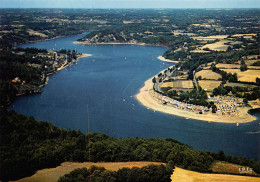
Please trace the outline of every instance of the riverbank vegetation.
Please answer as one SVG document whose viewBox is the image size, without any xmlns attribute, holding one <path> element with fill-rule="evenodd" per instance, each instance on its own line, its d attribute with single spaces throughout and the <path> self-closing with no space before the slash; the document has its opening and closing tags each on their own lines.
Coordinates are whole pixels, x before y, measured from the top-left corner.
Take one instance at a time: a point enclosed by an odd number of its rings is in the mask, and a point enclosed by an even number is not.
<svg viewBox="0 0 260 182">
<path fill-rule="evenodd" d="M 5 109 L 1 109 L 0 118 L 0 152 L 0 180 L 13 180 L 32 175 L 35 171 L 40 169 L 54 167 L 66 161 L 79 161 L 77 162 L 89 161 L 89 145 L 90 147 L 90 160 L 93 162 L 113 162 L 136 161 L 149 161 L 171 163 L 175 165 L 186 169 L 203 172 L 211 172 L 211 167 L 214 162 L 219 160 L 250 167 L 257 173 L 260 174 L 260 162 L 256 160 L 243 157 L 233 156 L 226 156 L 223 151 L 216 153 L 195 150 L 191 147 L 172 139 L 167 139 L 153 138 L 149 139 L 135 138 L 114 138 L 104 134 L 98 133 L 84 134 L 79 131 L 61 129 L 47 122 L 37 122 L 32 116 L 28 117 Z"/>
</svg>

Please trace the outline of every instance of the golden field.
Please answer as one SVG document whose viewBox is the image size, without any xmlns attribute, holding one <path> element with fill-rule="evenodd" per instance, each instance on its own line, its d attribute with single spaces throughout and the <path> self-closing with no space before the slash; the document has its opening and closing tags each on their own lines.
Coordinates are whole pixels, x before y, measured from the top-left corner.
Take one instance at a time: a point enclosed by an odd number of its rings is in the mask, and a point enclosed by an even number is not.
<svg viewBox="0 0 260 182">
<path fill-rule="evenodd" d="M 240 174 L 239 168 L 244 167 L 246 168 L 246 166 L 236 165 L 238 164 L 233 164 L 225 162 L 219 161 L 220 162 L 216 162 L 211 168 L 212 172 L 217 173 L 225 173 L 236 174 Z M 255 175 L 257 174 L 253 171 L 251 172 L 247 171 L 243 174 Z"/>
<path fill-rule="evenodd" d="M 164 163 L 154 162 L 106 162 L 100 163 L 86 162 L 81 163 L 77 162 L 64 162 L 59 166 L 55 168 L 43 169 L 36 172 L 33 176 L 24 178 L 16 181 L 19 182 L 57 182 L 59 178 L 60 177 L 71 172 L 72 171 L 78 168 L 82 168 L 84 167 L 88 168 L 93 165 L 101 167 L 103 167 L 109 170 L 116 171 L 120 169 L 125 167 L 129 168 L 136 167 L 140 168 L 151 164 L 159 165 Z"/>
<path fill-rule="evenodd" d="M 178 81 L 169 82 L 165 82 L 161 84 L 161 88 L 166 88 L 168 87 L 173 88 L 177 89 L 175 88 L 184 89 L 189 89 L 193 88 L 193 84 L 191 80 L 176 80 Z"/>
<path fill-rule="evenodd" d="M 197 79 L 200 75 L 202 78 L 202 79 L 206 78 L 204 79 L 217 80 L 222 78 L 222 76 L 220 74 L 216 73 L 211 70 L 202 70 L 200 71 L 195 74 L 195 75 Z"/>
<path fill-rule="evenodd" d="M 161 84 L 161 88 L 166 88 L 171 87 L 172 89 L 173 85 L 173 82 L 164 82 Z"/>
<path fill-rule="evenodd" d="M 224 39 L 228 37 L 228 35 L 212 35 L 214 36 L 200 37 L 202 36 L 198 37 L 191 37 L 196 40 L 207 41 L 213 41 L 217 39 Z"/>
<path fill-rule="evenodd" d="M 171 180 L 175 182 L 259 182 L 260 180 L 260 178 L 258 177 L 251 177 L 235 175 L 217 174 L 211 174 L 195 172 L 191 171 L 176 167 L 174 170 L 172 177 L 171 175 Z"/>
<path fill-rule="evenodd" d="M 221 83 L 221 81 L 217 81 L 213 80 L 215 81 L 211 80 L 200 80 L 199 82 L 198 80 L 199 87 L 200 85 L 202 89 L 207 89 L 208 91 L 212 91 L 213 89 L 218 87 Z"/>
<path fill-rule="evenodd" d="M 209 48 L 210 50 L 217 51 L 226 51 L 230 45 L 225 45 L 225 43 L 230 43 L 233 41 L 225 40 L 221 40 L 219 41 L 214 43 L 208 44 L 205 45 L 200 48 L 202 49 Z"/>
<path fill-rule="evenodd" d="M 240 66 L 242 65 L 236 64 L 229 64 L 219 63 L 215 66 L 218 68 L 227 69 L 240 69 Z M 260 69 L 260 67 L 258 66 L 247 66 L 248 69 Z"/>
<path fill-rule="evenodd" d="M 48 36 L 44 34 L 30 29 L 27 31 L 30 35 L 35 35 L 46 38 Z"/>
<path fill-rule="evenodd" d="M 231 74 L 237 73 L 238 79 L 239 81 L 246 82 L 256 82 L 256 79 L 257 77 L 260 78 L 260 70 L 249 70 L 242 72 L 241 73 L 240 69 L 220 69 L 227 72 L 228 73 L 233 73 Z"/>
<path fill-rule="evenodd" d="M 178 81 L 174 81 L 173 84 L 173 88 L 180 88 L 189 89 L 193 88 L 193 84 L 191 80 L 176 80 Z"/>
</svg>

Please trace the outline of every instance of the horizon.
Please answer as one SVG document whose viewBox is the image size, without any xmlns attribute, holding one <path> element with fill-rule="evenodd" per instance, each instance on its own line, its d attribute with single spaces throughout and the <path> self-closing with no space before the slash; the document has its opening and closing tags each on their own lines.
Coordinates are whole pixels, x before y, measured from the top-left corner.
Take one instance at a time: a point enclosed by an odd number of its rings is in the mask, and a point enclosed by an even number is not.
<svg viewBox="0 0 260 182">
<path fill-rule="evenodd" d="M 223 0 L 172 0 L 117 0 L 0 0 L 0 8 L 3 9 L 31 8 L 38 8 L 43 9 L 47 8 L 54 9 L 260 9 L 260 0 L 231 0 L 227 1 Z"/>
</svg>

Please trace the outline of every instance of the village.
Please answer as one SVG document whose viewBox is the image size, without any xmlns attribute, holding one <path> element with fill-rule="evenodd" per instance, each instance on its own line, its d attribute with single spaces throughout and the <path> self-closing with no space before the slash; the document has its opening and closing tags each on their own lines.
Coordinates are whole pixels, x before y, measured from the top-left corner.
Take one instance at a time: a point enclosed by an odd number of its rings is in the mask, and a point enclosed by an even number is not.
<svg viewBox="0 0 260 182">
<path fill-rule="evenodd" d="M 193 80 L 184 80 L 187 76 L 187 71 L 180 71 L 180 67 L 176 69 L 174 65 L 173 68 L 162 71 L 158 76 L 158 78 L 153 81 L 154 83 L 153 90 L 150 91 L 151 96 L 159 103 L 163 105 L 167 105 L 175 108 L 191 112 L 198 114 L 212 113 L 218 115 L 216 116 L 221 116 L 236 117 L 240 116 L 240 109 L 246 106 L 242 98 L 236 97 L 230 93 L 227 95 L 212 95 L 213 88 L 209 89 L 205 88 L 201 88 L 207 93 L 207 97 L 206 101 L 215 107 L 210 107 L 183 102 L 175 99 L 171 97 L 167 96 L 167 90 L 171 91 L 176 90 L 176 94 L 179 96 L 186 91 L 189 92 L 193 89 L 198 89 L 198 88 L 202 82 L 197 81 L 196 75 Z M 179 75 L 182 74 L 182 76 L 174 76 L 172 75 Z M 218 84 L 214 84 L 215 89 Z M 212 82 L 219 82 L 221 81 L 210 81 Z M 209 81 L 211 80 L 203 80 L 205 81 Z M 195 76 L 195 71 L 194 74 Z"/>
<path fill-rule="evenodd" d="M 238 106 L 239 107 L 243 107 L 244 106 L 243 99 L 234 97 L 232 96 L 217 96 L 211 97 L 209 94 L 207 102 L 212 102 L 216 105 L 217 109 L 217 110 L 216 114 L 220 116 L 220 115 L 233 116 L 238 116 L 240 115 Z M 208 108 L 208 107 L 191 104 L 179 101 L 166 96 L 159 93 L 153 90 L 151 93 L 152 97 L 159 103 L 166 105 L 171 106 L 175 108 L 184 110 L 196 113 L 197 114 L 203 114 L 208 112 L 212 112 L 212 108 Z"/>
</svg>

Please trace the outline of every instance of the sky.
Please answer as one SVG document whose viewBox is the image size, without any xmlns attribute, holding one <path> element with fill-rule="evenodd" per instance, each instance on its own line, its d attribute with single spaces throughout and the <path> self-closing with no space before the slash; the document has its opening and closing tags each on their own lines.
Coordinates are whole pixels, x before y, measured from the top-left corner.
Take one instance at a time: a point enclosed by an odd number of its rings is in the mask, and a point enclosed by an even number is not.
<svg viewBox="0 0 260 182">
<path fill-rule="evenodd" d="M 0 0 L 0 8 L 260 8 L 260 0 Z"/>
</svg>

